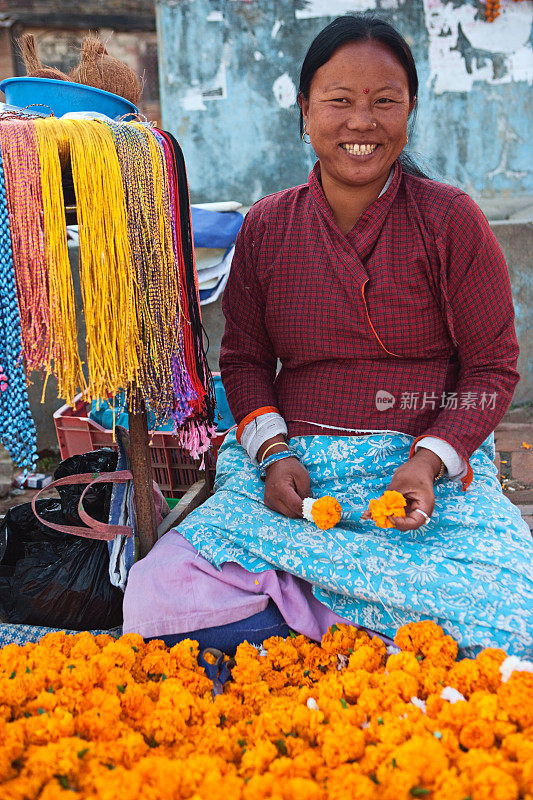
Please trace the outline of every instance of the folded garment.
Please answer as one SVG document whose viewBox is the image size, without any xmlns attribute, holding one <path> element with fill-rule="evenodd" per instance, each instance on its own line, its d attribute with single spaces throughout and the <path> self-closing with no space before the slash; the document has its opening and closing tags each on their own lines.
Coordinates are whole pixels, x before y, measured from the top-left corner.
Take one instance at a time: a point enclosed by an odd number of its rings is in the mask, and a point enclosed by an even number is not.
<svg viewBox="0 0 533 800">
<path fill-rule="evenodd" d="M 222 248 L 228 249 L 235 241 L 244 219 L 243 215 L 235 211 L 221 212 L 191 206 L 191 219 L 195 247 Z"/>
</svg>

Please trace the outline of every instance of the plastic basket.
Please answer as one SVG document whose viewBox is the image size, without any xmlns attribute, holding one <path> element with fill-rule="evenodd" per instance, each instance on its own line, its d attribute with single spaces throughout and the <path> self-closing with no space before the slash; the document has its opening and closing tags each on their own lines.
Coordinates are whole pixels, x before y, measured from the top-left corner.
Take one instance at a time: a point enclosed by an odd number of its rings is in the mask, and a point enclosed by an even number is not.
<svg viewBox="0 0 533 800">
<path fill-rule="evenodd" d="M 42 105 L 48 106 L 55 116 L 59 117 L 68 112 L 89 111 L 101 113 L 113 118 L 117 118 L 127 114 L 138 114 L 138 109 L 133 103 L 115 94 L 94 87 L 67 81 L 35 77 L 22 76 L 6 79 L 0 83 L 0 90 L 6 94 L 6 103 L 23 108 L 34 106 L 38 112 L 43 111 Z"/>
<path fill-rule="evenodd" d="M 205 457 L 206 470 L 200 470 L 200 459 L 192 459 L 188 453 L 177 445 L 177 438 L 171 433 L 154 431 L 150 433 L 150 449 L 153 477 L 166 497 L 181 498 L 192 484 L 205 477 L 209 485 L 213 485 L 218 450 L 227 432 L 220 433 L 212 439 L 210 449 Z M 75 399 L 74 408 L 68 405 L 64 405 L 54 413 L 54 422 L 62 460 L 74 455 L 93 451 L 102 447 L 117 447 L 112 430 L 106 429 L 87 417 L 88 405 L 79 394 Z"/>
</svg>

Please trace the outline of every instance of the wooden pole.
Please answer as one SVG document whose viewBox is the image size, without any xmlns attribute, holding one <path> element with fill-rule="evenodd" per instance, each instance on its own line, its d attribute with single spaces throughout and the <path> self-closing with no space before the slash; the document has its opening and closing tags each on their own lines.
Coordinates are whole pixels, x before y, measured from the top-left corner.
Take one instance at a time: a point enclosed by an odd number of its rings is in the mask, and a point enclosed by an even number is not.
<svg viewBox="0 0 533 800">
<path fill-rule="evenodd" d="M 144 402 L 139 397 L 138 404 L 139 411 L 129 414 L 130 456 L 133 476 L 136 516 L 136 525 L 139 542 L 139 558 L 146 556 L 157 540 L 157 532 L 152 477 L 151 461 L 149 449 L 149 438 L 146 411 Z"/>
</svg>

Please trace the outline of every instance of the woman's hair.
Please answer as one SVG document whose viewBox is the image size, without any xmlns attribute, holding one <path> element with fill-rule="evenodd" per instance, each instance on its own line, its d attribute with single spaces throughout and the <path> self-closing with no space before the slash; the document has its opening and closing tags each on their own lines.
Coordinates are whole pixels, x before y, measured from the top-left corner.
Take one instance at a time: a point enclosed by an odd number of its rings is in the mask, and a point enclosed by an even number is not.
<svg viewBox="0 0 533 800">
<path fill-rule="evenodd" d="M 407 75 L 410 102 L 418 95 L 418 75 L 410 47 L 398 31 L 389 23 L 373 15 L 364 14 L 341 16 L 334 20 L 317 35 L 309 47 L 301 69 L 298 95 L 308 100 L 312 80 L 317 70 L 326 63 L 341 46 L 348 43 L 362 41 L 376 41 L 386 46 L 393 53 L 404 68 Z M 405 171 L 420 177 L 427 177 L 409 156 L 402 153 L 400 160 Z M 300 108 L 300 135 L 304 131 L 303 115 Z M 415 124 L 416 106 L 411 115 L 411 124 Z"/>
</svg>

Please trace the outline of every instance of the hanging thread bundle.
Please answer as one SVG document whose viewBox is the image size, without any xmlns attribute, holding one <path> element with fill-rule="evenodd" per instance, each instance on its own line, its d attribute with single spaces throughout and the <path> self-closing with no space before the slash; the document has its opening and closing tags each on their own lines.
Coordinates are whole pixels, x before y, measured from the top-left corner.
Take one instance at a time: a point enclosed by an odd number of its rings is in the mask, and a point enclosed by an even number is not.
<svg viewBox="0 0 533 800">
<path fill-rule="evenodd" d="M 39 370 L 43 364 L 47 364 L 50 357 L 50 316 L 47 273 L 45 267 L 41 182 L 41 176 L 35 129 L 21 121 L 13 119 L 0 125 L 0 146 L 2 151 L 6 193 L 13 255 L 17 280 L 17 294 L 22 330 L 23 357 L 28 370 Z M 24 175 L 24 185 L 17 179 L 20 172 Z"/>
<path fill-rule="evenodd" d="M 193 407 L 195 413 L 182 423 L 180 429 L 180 440 L 183 446 L 195 456 L 203 452 L 209 447 L 209 440 L 215 431 L 203 409 L 215 409 L 216 405 L 213 384 L 203 348 L 203 330 L 201 321 L 198 282 L 194 254 L 188 186 L 184 159 L 180 146 L 171 134 L 159 131 L 169 166 L 169 173 L 174 175 L 173 185 L 183 187 L 182 191 L 173 193 L 172 215 L 175 235 L 176 256 L 179 266 L 182 285 L 185 295 L 182 299 L 182 309 L 183 351 L 187 363 L 194 363 L 195 369 L 190 370 L 194 392 Z M 193 423 L 199 417 L 204 419 L 204 424 L 200 425 Z"/>
<path fill-rule="evenodd" d="M 135 315 L 132 254 L 129 246 L 127 214 L 120 168 L 112 136 L 107 125 L 77 119 L 67 120 L 46 119 L 35 121 L 36 131 L 47 130 L 48 142 L 41 138 L 41 147 L 52 143 L 52 152 L 66 147 L 69 152 L 77 204 L 80 246 L 79 256 L 81 289 L 86 330 L 87 354 L 87 392 L 90 399 L 103 398 L 109 393 L 113 395 L 137 379 L 138 365 L 136 319 Z M 65 387 L 66 402 L 72 403 L 78 375 L 62 372 L 60 383 Z M 55 227 L 50 232 L 50 250 L 57 250 L 61 242 L 66 243 L 66 227 Z M 62 202 L 62 184 L 55 181 L 50 188 L 55 208 Z M 58 363 L 55 370 L 61 372 L 64 364 Z"/>
<path fill-rule="evenodd" d="M 78 326 L 76 315 L 75 296 L 66 238 L 66 221 L 62 190 L 61 159 L 68 160 L 68 151 L 65 143 L 58 144 L 54 125 L 36 125 L 41 173 L 41 187 L 43 203 L 45 265 L 47 270 L 49 283 L 51 327 L 50 345 L 51 359 L 45 370 L 47 378 L 52 372 L 57 379 L 59 396 L 72 403 L 78 387 L 87 389 L 78 350 L 77 335 Z"/>
<path fill-rule="evenodd" d="M 96 119 L 0 120 L 0 146 L 5 154 L 4 172 L 8 191 L 3 201 L 6 236 L 2 242 L 2 264 L 5 273 L 7 243 L 12 254 L 13 299 L 18 321 L 1 305 L 0 322 L 3 331 L 11 331 L 18 325 L 20 348 L 17 358 L 22 377 L 22 353 L 27 371 L 38 369 L 57 377 L 59 394 L 71 404 L 80 388 L 86 400 L 104 400 L 126 389 L 132 412 L 140 401 L 155 413 L 157 421 L 173 417 L 179 438 L 195 458 L 207 449 L 214 430 L 215 403 L 203 343 L 192 243 L 188 189 L 185 170 L 176 168 L 176 149 L 167 135 L 138 122 L 107 123 Z M 68 252 L 61 169 L 70 160 L 79 222 L 81 292 L 86 329 L 87 362 L 84 370 L 78 351 L 75 298 Z M 10 413 L 3 392 L 0 396 L 0 416 Z M 0 436 L 16 460 L 4 428 Z M 13 367 L 0 349 L 0 365 Z M 24 194 L 31 184 L 31 214 L 27 221 L 30 200 Z M 17 198 L 25 199 L 19 208 Z"/>
<path fill-rule="evenodd" d="M 15 279 L 3 165 L 3 159 L 0 152 L 0 371 L 4 379 L 1 385 L 5 387 L 0 396 L 0 439 L 16 464 L 23 467 L 32 467 L 36 460 L 36 431 L 31 414 L 23 369 L 20 319 L 17 301 Z"/>
</svg>

